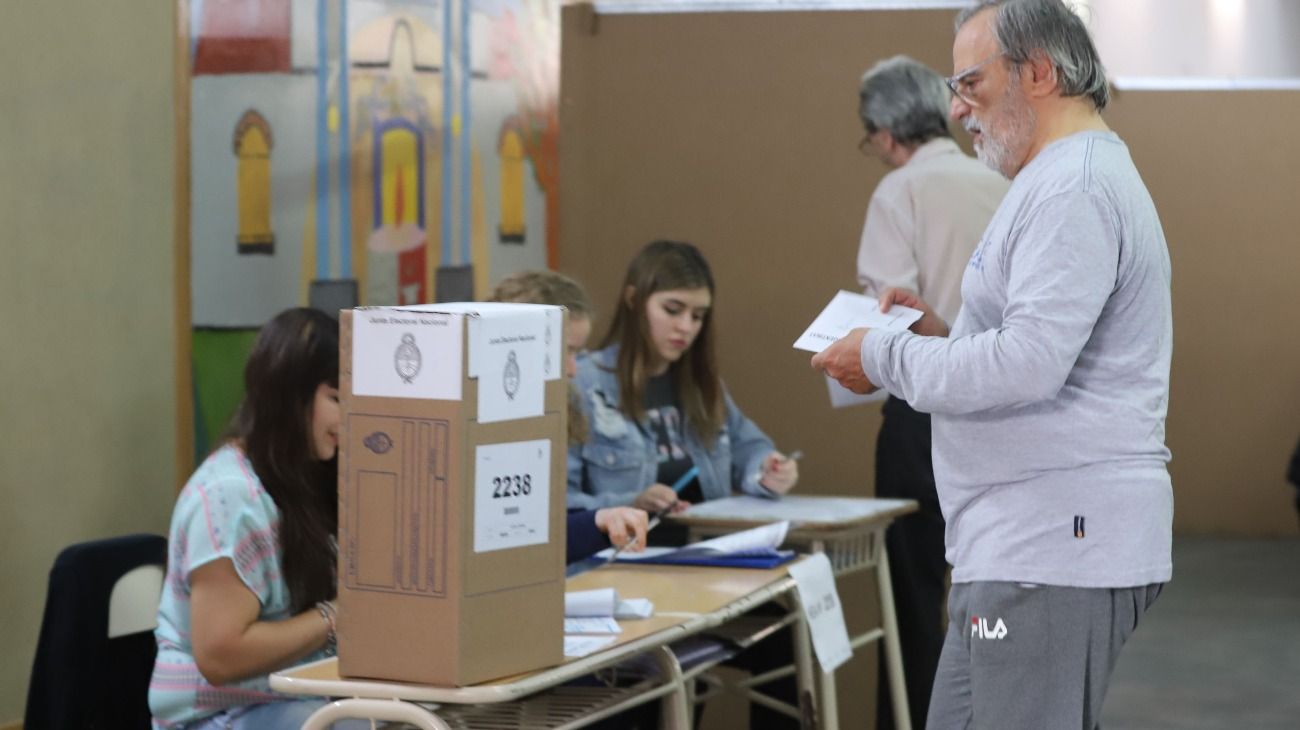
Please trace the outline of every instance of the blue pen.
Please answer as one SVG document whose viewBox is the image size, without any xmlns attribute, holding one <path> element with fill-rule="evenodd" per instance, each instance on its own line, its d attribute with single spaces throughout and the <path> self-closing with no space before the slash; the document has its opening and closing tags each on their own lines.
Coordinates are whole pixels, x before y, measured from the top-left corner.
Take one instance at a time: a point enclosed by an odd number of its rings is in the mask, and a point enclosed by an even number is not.
<svg viewBox="0 0 1300 730">
<path fill-rule="evenodd" d="M 693 465 L 690 469 L 683 474 L 670 488 L 676 493 L 679 493 L 688 483 L 698 475 L 699 471 L 698 465 Z"/>
</svg>

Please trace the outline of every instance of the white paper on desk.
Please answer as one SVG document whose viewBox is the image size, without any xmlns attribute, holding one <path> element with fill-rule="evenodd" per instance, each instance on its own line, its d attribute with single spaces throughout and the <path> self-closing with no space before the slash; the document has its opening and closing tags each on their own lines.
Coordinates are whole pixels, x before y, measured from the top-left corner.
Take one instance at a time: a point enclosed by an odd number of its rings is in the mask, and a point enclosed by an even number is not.
<svg viewBox="0 0 1300 730">
<path fill-rule="evenodd" d="M 565 617 L 612 617 L 618 593 L 612 588 L 604 588 L 584 591 L 573 591 L 565 593 Z"/>
<path fill-rule="evenodd" d="M 653 615 L 653 604 L 649 599 L 641 598 L 621 599 L 614 588 L 605 588 L 585 591 L 565 592 L 565 618 L 583 618 L 598 617 L 628 619 L 648 618 Z"/>
<path fill-rule="evenodd" d="M 612 644 L 617 640 L 617 636 L 607 635 L 570 635 L 566 634 L 564 638 L 564 657 L 569 658 L 578 658 L 591 654 Z"/>
<path fill-rule="evenodd" d="M 823 671 L 831 673 L 853 655 L 829 560 L 824 553 L 817 553 L 789 567 L 789 574 L 795 581 L 815 652 Z"/>
<path fill-rule="evenodd" d="M 686 545 L 680 548 L 648 548 L 640 553 L 620 553 L 618 557 L 620 561 L 633 562 L 661 556 L 667 553 L 697 553 L 707 555 L 725 555 L 742 556 L 748 553 L 762 553 L 777 549 L 784 541 L 790 524 L 787 520 L 725 535 L 719 537 Z"/>
<path fill-rule="evenodd" d="M 789 495 L 774 499 L 745 495 L 707 501 L 693 506 L 683 517 L 687 523 L 693 518 L 750 522 L 788 520 L 794 523 L 837 523 L 859 520 L 895 510 L 908 504 L 907 500 L 850 497 Z"/>
<path fill-rule="evenodd" d="M 641 552 L 633 553 L 624 551 L 618 553 L 617 557 L 619 561 L 633 561 L 646 558 L 662 556 L 674 552 L 680 548 L 668 546 L 649 546 L 644 548 Z M 614 557 L 615 548 L 611 547 L 597 552 L 593 557 L 600 560 L 607 561 Z"/>
<path fill-rule="evenodd" d="M 688 545 L 688 548 L 714 550 L 724 553 L 737 553 L 749 550 L 778 548 L 784 541 L 790 524 L 787 520 L 734 533 Z"/>
<path fill-rule="evenodd" d="M 922 311 L 895 304 L 888 313 L 880 312 L 878 299 L 859 294 L 840 290 L 807 329 L 793 344 L 794 348 L 816 353 L 820 352 L 858 327 L 866 327 L 889 330 L 905 330 L 922 317 Z"/>
<path fill-rule="evenodd" d="M 621 599 L 616 603 L 614 617 L 622 620 L 650 618 L 654 612 L 653 602 L 646 598 Z"/>
<path fill-rule="evenodd" d="M 615 619 L 611 617 L 577 617 L 571 618 L 565 617 L 564 622 L 564 634 L 614 634 L 621 633 L 622 629 Z"/>
</svg>

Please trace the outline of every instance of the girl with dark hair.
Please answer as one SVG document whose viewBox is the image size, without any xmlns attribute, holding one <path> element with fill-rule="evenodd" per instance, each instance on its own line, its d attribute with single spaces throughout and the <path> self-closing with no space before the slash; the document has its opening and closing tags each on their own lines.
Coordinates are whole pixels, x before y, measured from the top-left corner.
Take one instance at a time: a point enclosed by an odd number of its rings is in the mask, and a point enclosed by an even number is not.
<svg viewBox="0 0 1300 730">
<path fill-rule="evenodd" d="M 298 700 L 270 691 L 268 673 L 305 661 L 322 658 L 333 652 L 337 513 L 338 379 L 338 321 L 315 309 L 290 309 L 276 316 L 260 331 L 244 370 L 245 394 L 226 440 L 204 461 L 180 492 L 170 528 L 168 568 L 155 633 L 159 648 L 148 697 L 156 728 L 297 728 L 323 702 Z"/>
<path fill-rule="evenodd" d="M 668 509 L 683 511 L 689 503 L 729 496 L 734 489 L 763 497 L 786 493 L 797 481 L 797 463 L 774 450 L 771 440 L 741 413 L 726 393 L 717 370 L 711 316 L 716 287 L 707 262 L 695 245 L 671 241 L 654 241 L 643 248 L 629 265 L 614 318 L 599 351 L 579 360 L 575 383 L 590 432 L 586 441 L 570 447 L 568 477 L 569 507 L 592 508 L 630 504 L 652 513 Z M 677 492 L 669 486 L 684 479 Z"/>
</svg>

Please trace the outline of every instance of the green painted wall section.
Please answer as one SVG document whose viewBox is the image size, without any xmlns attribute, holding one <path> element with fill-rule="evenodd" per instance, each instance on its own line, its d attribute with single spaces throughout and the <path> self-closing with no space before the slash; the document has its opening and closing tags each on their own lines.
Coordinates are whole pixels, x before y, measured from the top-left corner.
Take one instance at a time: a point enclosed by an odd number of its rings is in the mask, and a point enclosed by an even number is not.
<svg viewBox="0 0 1300 730">
<path fill-rule="evenodd" d="M 259 330 L 253 329 L 226 330 L 222 329 L 196 329 L 192 336 L 192 367 L 194 387 L 195 422 L 195 464 L 200 463 L 212 449 L 216 441 L 225 431 L 243 395 L 243 367 Z"/>
</svg>

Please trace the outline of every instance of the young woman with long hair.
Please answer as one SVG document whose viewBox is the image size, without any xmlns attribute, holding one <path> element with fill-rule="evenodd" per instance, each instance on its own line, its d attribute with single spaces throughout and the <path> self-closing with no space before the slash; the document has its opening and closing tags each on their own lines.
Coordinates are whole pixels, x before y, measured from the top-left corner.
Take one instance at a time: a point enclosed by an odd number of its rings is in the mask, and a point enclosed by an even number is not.
<svg viewBox="0 0 1300 730">
<path fill-rule="evenodd" d="M 296 728 L 321 702 L 298 700 L 270 691 L 268 673 L 327 655 L 333 651 L 337 511 L 338 383 L 339 323 L 319 310 L 290 309 L 273 318 L 259 333 L 244 370 L 245 393 L 227 438 L 196 471 L 179 494 L 170 529 L 168 567 L 155 633 L 159 648 L 148 697 L 156 728 Z"/>
<path fill-rule="evenodd" d="M 689 503 L 728 496 L 734 491 L 770 497 L 788 492 L 797 482 L 797 463 L 774 449 L 772 441 L 737 408 L 723 386 L 717 367 L 711 315 L 716 291 L 711 270 L 699 249 L 688 243 L 661 240 L 645 245 L 629 265 L 612 322 L 599 351 L 579 359 L 575 384 L 590 429 L 586 441 L 570 447 L 568 477 L 569 507 L 593 508 L 629 504 L 651 512 L 685 509 Z M 668 486 L 685 479 L 678 493 Z"/>
</svg>

